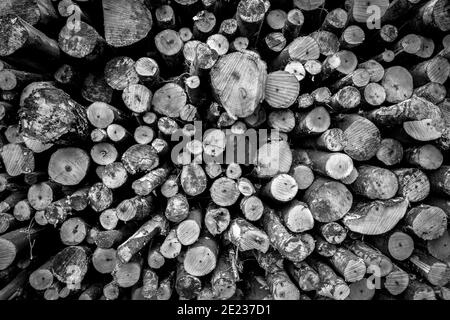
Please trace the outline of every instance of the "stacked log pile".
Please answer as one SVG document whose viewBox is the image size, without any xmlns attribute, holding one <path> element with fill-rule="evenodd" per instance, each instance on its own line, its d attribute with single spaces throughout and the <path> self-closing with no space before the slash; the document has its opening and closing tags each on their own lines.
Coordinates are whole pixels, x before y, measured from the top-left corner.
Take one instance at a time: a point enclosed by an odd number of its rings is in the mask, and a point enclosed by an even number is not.
<svg viewBox="0 0 450 320">
<path fill-rule="evenodd" d="M 0 2 L 0 300 L 11 299 L 149 300 L 190 299 L 298 300 L 321 299 L 349 300 L 396 299 L 421 300 L 450 299 L 450 157 L 450 5 L 447 0 L 157 0 L 9 0 Z"/>
</svg>

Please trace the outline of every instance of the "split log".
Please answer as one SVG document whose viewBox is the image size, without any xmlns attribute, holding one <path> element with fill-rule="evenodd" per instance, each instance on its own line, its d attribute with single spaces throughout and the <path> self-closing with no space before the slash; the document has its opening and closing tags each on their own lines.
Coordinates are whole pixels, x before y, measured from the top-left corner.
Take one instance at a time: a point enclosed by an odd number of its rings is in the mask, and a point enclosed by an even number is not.
<svg viewBox="0 0 450 320">
<path fill-rule="evenodd" d="M 380 200 L 369 202 L 365 202 L 357 203 L 343 219 L 343 223 L 352 231 L 369 235 L 376 235 L 383 234 L 393 229 L 397 224 L 405 215 L 409 202 L 404 198 L 396 198 L 388 200 Z"/>
</svg>

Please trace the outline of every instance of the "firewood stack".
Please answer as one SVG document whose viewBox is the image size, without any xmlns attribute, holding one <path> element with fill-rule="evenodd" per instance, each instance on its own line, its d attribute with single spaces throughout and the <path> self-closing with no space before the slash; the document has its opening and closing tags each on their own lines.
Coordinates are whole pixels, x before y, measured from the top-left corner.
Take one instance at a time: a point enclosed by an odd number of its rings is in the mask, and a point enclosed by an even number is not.
<svg viewBox="0 0 450 320">
<path fill-rule="evenodd" d="M 0 2 L 0 119 L 1 123 L 0 226 L 0 299 L 160 300 L 179 299 L 264 299 L 289 300 L 450 299 L 450 236 L 447 228 L 450 216 L 450 7 L 449 0 L 101 0 L 12 0 Z"/>
</svg>

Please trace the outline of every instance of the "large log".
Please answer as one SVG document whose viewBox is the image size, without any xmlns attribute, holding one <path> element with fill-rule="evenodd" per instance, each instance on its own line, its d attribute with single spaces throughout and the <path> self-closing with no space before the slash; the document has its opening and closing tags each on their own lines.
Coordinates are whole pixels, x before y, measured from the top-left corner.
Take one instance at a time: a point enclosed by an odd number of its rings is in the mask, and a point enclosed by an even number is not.
<svg viewBox="0 0 450 320">
<path fill-rule="evenodd" d="M 282 225 L 280 218 L 276 216 L 272 209 L 267 209 L 263 218 L 264 228 L 268 235 L 271 243 L 285 258 L 294 262 L 302 261 L 314 251 L 314 240 L 309 234 L 293 235 Z"/>
<path fill-rule="evenodd" d="M 73 140 L 87 138 L 88 132 L 88 123 L 85 109 L 79 104 L 70 98 L 70 96 L 60 89 L 52 88 L 33 90 L 24 101 L 25 105 L 19 115 L 21 122 L 22 134 L 27 137 L 37 140 L 42 143 L 68 143 Z"/>
<path fill-rule="evenodd" d="M 103 0 L 102 3 L 105 22 L 105 37 L 108 44 L 114 47 L 120 47 L 129 46 L 142 40 L 147 36 L 151 29 L 153 24 L 152 17 L 150 10 L 146 7 L 142 1 L 137 0 L 127 1 Z"/>
<path fill-rule="evenodd" d="M 227 111 L 231 117 L 246 117 L 252 115 L 258 105 L 264 98 L 264 90 L 267 76 L 266 71 L 266 65 L 256 54 L 236 52 L 226 55 L 219 59 L 211 71 L 211 85 L 218 100 Z"/>
</svg>

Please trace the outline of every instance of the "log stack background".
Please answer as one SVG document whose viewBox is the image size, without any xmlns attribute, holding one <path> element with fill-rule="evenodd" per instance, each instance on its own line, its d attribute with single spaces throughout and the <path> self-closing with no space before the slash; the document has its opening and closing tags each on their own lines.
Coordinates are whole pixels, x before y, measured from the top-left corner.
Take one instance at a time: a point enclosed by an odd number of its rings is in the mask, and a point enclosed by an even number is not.
<svg viewBox="0 0 450 320">
<path fill-rule="evenodd" d="M 450 298 L 450 236 L 447 228 L 450 216 L 450 5 L 447 0 L 238 0 L 9 0 L 0 2 L 0 160 L 0 300 L 13 299 L 147 300 L 190 299 L 244 299 L 429 300 Z M 227 128 L 237 140 L 255 132 L 266 137 L 249 160 L 225 132 Z M 188 142 L 173 157 L 181 139 Z M 218 163 L 224 153 L 233 157 Z"/>
</svg>

